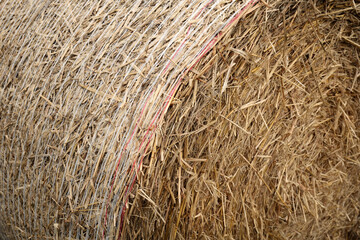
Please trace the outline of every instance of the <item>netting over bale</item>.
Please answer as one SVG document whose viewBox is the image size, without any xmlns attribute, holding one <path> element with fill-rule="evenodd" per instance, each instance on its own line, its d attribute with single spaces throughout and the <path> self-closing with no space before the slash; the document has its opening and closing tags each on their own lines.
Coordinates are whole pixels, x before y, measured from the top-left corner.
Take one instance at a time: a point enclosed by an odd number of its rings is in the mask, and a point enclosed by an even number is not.
<svg viewBox="0 0 360 240">
<path fill-rule="evenodd" d="M 181 86 L 168 112 L 153 151 L 154 156 L 144 163 L 143 172 L 129 217 L 129 234 L 138 225 L 143 225 L 147 222 L 154 227 L 146 231 L 135 232 L 133 236 L 162 238 L 199 239 L 359 239 L 360 175 L 360 142 L 359 47 L 358 42 L 360 38 L 359 17 L 350 2 L 340 3 L 334 1 L 327 5 L 323 3 L 290 2 L 274 4 L 269 9 L 259 8 L 250 16 L 241 20 L 228 37 L 213 49 L 212 53 L 202 60 L 193 73 L 189 74 L 188 82 Z"/>
<path fill-rule="evenodd" d="M 360 7 L 355 1 L 228 1 L 224 0 L 192 1 L 2 1 L 0 13 L 0 108 L 0 238 L 112 239 L 120 238 L 157 239 L 356 239 L 360 236 L 360 102 L 359 71 Z"/>
</svg>

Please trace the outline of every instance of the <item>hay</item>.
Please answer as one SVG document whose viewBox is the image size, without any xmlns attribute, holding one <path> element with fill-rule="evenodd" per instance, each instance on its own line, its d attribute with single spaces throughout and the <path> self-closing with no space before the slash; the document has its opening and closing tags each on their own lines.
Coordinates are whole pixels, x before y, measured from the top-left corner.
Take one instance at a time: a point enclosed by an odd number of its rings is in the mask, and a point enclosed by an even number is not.
<svg viewBox="0 0 360 240">
<path fill-rule="evenodd" d="M 359 34 L 359 6 L 353 1 L 270 1 L 251 6 L 250 1 L 174 1 L 140 1 L 65 1 L 1 2 L 0 65 L 1 132 L 0 195 L 0 236 L 7 238 L 63 239 L 116 238 L 122 233 L 122 238 L 159 239 L 237 239 L 241 238 L 291 239 L 358 238 L 360 231 L 359 211 L 360 203 L 360 153 Z M 242 20 L 235 26 L 236 21 L 240 16 Z"/>
<path fill-rule="evenodd" d="M 123 212 L 141 162 L 153 138 L 154 131 L 162 119 L 170 101 L 182 78 L 195 62 L 206 53 L 235 22 L 255 1 L 170 1 L 165 3 L 157 1 L 129 1 L 116 2 L 110 1 L 4 1 L 0 2 L 2 31 L 0 35 L 1 49 L 1 157 L 1 220 L 10 233 L 4 233 L 7 237 L 16 236 L 20 238 L 75 238 L 116 237 L 121 228 Z"/>
<path fill-rule="evenodd" d="M 357 239 L 360 235 L 360 145 L 359 136 L 360 122 L 359 49 L 357 45 L 360 39 L 359 16 L 350 1 L 341 3 L 334 1 L 327 3 L 320 2 L 270 1 L 271 8 L 260 7 L 248 18 L 242 19 L 227 39 L 223 41 L 197 66 L 196 70 L 187 77 L 188 83 L 181 86 L 168 113 L 149 158 L 144 164 L 138 187 L 128 216 L 127 235 L 133 237 L 160 239 Z M 136 226 L 148 226 L 138 231 Z M 350 37 L 355 43 L 345 40 Z"/>
</svg>

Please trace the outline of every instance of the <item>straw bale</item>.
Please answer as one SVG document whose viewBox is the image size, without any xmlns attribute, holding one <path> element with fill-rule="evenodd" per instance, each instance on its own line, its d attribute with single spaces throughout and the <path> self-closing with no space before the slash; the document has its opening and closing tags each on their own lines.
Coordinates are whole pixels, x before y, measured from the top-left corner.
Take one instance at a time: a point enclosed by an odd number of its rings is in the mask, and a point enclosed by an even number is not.
<svg viewBox="0 0 360 240">
<path fill-rule="evenodd" d="M 54 1 L 20 1 L 6 0 L 0 2 L 0 97 L 1 101 L 0 126 L 1 157 L 0 168 L 0 221 L 2 226 L 1 235 L 7 238 L 57 238 L 61 239 L 116 238 L 121 233 L 123 214 L 126 210 L 127 201 L 145 154 L 153 140 L 154 133 L 160 123 L 169 104 L 171 96 L 179 86 L 186 71 L 203 55 L 208 51 L 205 46 L 214 44 L 235 23 L 231 20 L 240 16 L 244 7 L 253 5 L 256 1 L 201 0 L 144 1 L 140 0 L 116 1 L 103 0 L 75 1 L 58 0 Z"/>
<path fill-rule="evenodd" d="M 359 5 L 354 6 L 352 1 L 269 1 L 269 8 L 259 7 L 248 17 L 242 19 L 228 36 L 216 46 L 210 54 L 199 63 L 176 94 L 175 99 L 167 114 L 150 156 L 143 166 L 139 182 L 128 216 L 127 236 L 149 239 L 360 239 L 360 107 L 360 63 L 358 43 L 360 43 Z M 136 226 L 146 226 L 139 231 Z"/>
<path fill-rule="evenodd" d="M 139 0 L 112 1 L 108 0 L 68 1 L 18 1 L 6 0 L 0 2 L 0 179 L 0 239 L 116 239 L 120 237 L 124 239 L 358 239 L 360 235 L 360 91 L 359 82 L 360 52 L 359 3 L 353 0 L 337 1 L 264 0 L 260 1 L 198 0 L 143 1 Z"/>
</svg>

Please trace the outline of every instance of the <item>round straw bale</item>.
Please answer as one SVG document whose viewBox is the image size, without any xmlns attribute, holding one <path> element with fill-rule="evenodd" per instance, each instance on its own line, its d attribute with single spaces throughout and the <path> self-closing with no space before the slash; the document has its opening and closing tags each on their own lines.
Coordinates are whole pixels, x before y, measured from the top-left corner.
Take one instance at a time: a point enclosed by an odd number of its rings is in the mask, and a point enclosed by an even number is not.
<svg viewBox="0 0 360 240">
<path fill-rule="evenodd" d="M 175 99 L 166 116 L 150 157 L 144 163 L 143 169 L 128 218 L 127 235 L 133 237 L 163 239 L 359 239 L 360 235 L 360 122 L 359 41 L 360 37 L 359 18 L 351 1 L 344 2 L 332 1 L 328 2 L 270 1 L 270 8 L 259 8 L 250 16 L 241 20 L 229 35 L 219 43 L 210 54 L 199 63 L 176 94 Z M 136 226 L 146 226 L 139 231 Z"/>
<path fill-rule="evenodd" d="M 0 168 L 0 239 L 309 239 L 358 239 L 360 235 L 360 30 L 359 5 L 356 1 L 204 0 L 173 0 L 167 1 L 143 0 L 19 1 L 6 0 L 0 2 Z"/>
</svg>

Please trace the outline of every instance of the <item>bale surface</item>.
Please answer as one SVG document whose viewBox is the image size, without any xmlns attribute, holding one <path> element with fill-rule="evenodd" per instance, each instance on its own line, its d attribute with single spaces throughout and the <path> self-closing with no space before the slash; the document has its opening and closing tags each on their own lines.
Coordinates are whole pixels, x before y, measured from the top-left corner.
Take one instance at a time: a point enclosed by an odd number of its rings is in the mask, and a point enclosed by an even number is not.
<svg viewBox="0 0 360 240">
<path fill-rule="evenodd" d="M 0 238 L 9 239 L 103 239 L 229 239 L 358 239 L 360 235 L 360 70 L 360 29 L 359 4 L 355 1 L 261 1 L 253 6 L 258 1 L 132 1 L 8 1 L 0 2 L 0 156 Z"/>
<path fill-rule="evenodd" d="M 116 238 L 121 232 L 123 215 L 129 194 L 132 190 L 138 170 L 174 93 L 179 86 L 183 77 L 195 62 L 207 52 L 234 23 L 232 19 L 240 17 L 245 6 L 250 6 L 257 1 L 200 0 L 170 1 L 141 0 L 115 1 L 109 0 L 69 1 L 65 0 L 47 1 L 20 1 L 6 0 L 0 2 L 0 85 L 1 113 L 0 117 L 1 135 L 0 191 L 2 236 L 9 238 L 60 238 L 92 239 L 97 238 Z"/>
<path fill-rule="evenodd" d="M 359 6 L 355 9 L 350 1 L 308 1 L 269 1 L 270 8 L 259 8 L 248 17 L 242 19 L 236 27 L 197 67 L 187 78 L 187 83 L 181 86 L 167 114 L 150 157 L 144 164 L 138 187 L 129 215 L 128 235 L 134 237 L 160 239 L 360 239 L 360 128 L 359 41 L 360 37 Z M 135 226 L 147 226 L 140 230 Z"/>
</svg>

